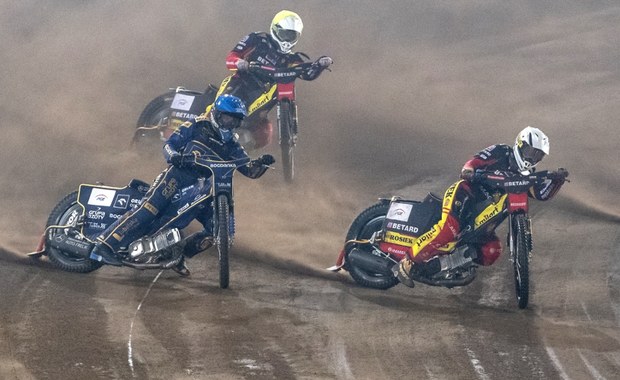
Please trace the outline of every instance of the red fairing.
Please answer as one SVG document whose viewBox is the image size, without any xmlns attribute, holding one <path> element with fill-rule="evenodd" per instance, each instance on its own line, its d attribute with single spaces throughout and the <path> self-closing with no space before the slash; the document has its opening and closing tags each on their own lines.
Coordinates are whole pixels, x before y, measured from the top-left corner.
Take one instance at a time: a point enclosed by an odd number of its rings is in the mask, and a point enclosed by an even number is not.
<svg viewBox="0 0 620 380">
<path fill-rule="evenodd" d="M 278 86 L 277 96 L 278 100 L 286 99 L 295 100 L 295 84 L 296 83 L 293 82 L 289 83 L 280 83 L 276 86 Z"/>
<path fill-rule="evenodd" d="M 516 211 L 523 211 L 528 212 L 528 194 L 524 193 L 514 194 L 512 193 L 508 195 L 508 211 L 512 213 Z"/>
<path fill-rule="evenodd" d="M 379 249 L 383 252 L 389 254 L 398 261 L 399 261 L 408 256 L 411 256 L 411 249 L 412 248 L 390 243 L 382 242 L 379 245 Z"/>
</svg>

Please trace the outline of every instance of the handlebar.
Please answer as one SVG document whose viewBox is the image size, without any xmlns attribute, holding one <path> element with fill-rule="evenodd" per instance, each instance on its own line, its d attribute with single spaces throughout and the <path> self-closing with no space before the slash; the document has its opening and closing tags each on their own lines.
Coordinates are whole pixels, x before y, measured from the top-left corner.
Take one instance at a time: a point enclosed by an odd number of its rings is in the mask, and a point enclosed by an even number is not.
<svg viewBox="0 0 620 380">
<path fill-rule="evenodd" d="M 483 183 L 493 188 L 499 188 L 512 193 L 520 193 L 528 191 L 529 188 L 534 185 L 539 184 L 547 180 L 558 180 L 567 181 L 568 173 L 566 169 L 561 168 L 556 171 L 546 171 L 548 170 L 533 173 L 528 175 L 522 175 L 517 173 L 496 171 L 492 172 L 488 171 L 477 171 L 474 175 L 473 182 Z"/>
<path fill-rule="evenodd" d="M 294 81 L 305 74 L 308 74 L 311 70 L 320 68 L 319 67 L 318 61 L 306 62 L 289 67 L 282 67 L 282 68 L 264 65 L 257 62 L 250 62 L 248 72 L 257 76 L 262 77 L 277 83 L 289 83 Z"/>
</svg>

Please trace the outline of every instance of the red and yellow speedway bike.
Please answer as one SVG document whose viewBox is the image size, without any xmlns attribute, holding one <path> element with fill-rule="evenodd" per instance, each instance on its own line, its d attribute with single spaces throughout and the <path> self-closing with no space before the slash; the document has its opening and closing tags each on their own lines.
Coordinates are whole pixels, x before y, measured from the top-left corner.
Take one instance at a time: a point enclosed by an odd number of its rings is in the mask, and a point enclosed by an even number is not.
<svg viewBox="0 0 620 380">
<path fill-rule="evenodd" d="M 248 107 L 248 116 L 237 131 L 240 136 L 239 142 L 248 150 L 253 150 L 252 136 L 258 124 L 265 120 L 269 111 L 276 105 L 277 115 L 278 141 L 280 146 L 284 178 L 286 182 L 292 182 L 295 176 L 294 153 L 298 138 L 298 112 L 296 102 L 295 82 L 297 78 L 306 76 L 313 70 L 318 70 L 318 61 L 301 63 L 290 67 L 276 67 L 263 65 L 252 62 L 248 71 L 249 75 L 247 80 L 271 83 Z M 232 76 L 228 76 L 222 83 L 218 89 L 211 85 L 203 92 L 189 90 L 183 87 L 178 87 L 152 100 L 146 107 L 138 119 L 137 127 L 131 144 L 136 144 L 142 140 L 155 137 L 160 140 L 165 140 L 184 122 L 193 120 L 210 106 L 218 95 L 223 92 Z"/>
<path fill-rule="evenodd" d="M 518 307 L 522 309 L 527 307 L 529 299 L 529 284 L 530 278 L 529 265 L 532 252 L 532 224 L 529 214 L 529 190 L 532 186 L 544 183 L 560 176 L 567 176 L 563 171 L 554 172 L 542 171 L 527 175 L 506 176 L 491 172 L 477 173 L 477 180 L 492 190 L 492 197 L 475 205 L 473 213 L 456 242 L 447 247 L 449 254 L 437 256 L 421 265 L 441 269 L 429 275 L 429 271 L 414 271 L 413 280 L 424 284 L 449 288 L 468 285 L 475 279 L 477 265 L 474 261 L 477 256 L 477 248 L 504 220 L 508 219 L 507 244 L 513 269 Z M 427 232 L 441 217 L 442 199 L 430 193 L 423 201 L 405 200 L 398 197 L 383 199 L 358 215 L 351 225 L 346 236 L 346 241 L 335 266 L 327 269 L 332 271 L 347 270 L 354 280 L 362 286 L 379 289 L 388 289 L 400 283 L 393 271 L 396 264 L 408 255 L 415 239 Z"/>
</svg>

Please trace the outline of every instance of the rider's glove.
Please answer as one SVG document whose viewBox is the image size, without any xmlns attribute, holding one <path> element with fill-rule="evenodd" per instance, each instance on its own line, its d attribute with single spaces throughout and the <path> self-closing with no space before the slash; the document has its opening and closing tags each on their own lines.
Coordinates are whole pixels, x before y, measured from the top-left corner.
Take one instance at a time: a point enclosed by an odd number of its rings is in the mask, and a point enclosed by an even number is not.
<svg viewBox="0 0 620 380">
<path fill-rule="evenodd" d="M 474 179 L 474 171 L 470 169 L 464 169 L 461 171 L 460 178 L 469 182 L 472 182 Z"/>
<path fill-rule="evenodd" d="M 267 154 L 260 156 L 256 161 L 262 165 L 268 166 L 271 165 L 275 163 L 275 159 L 272 155 L 268 154 Z"/>
<path fill-rule="evenodd" d="M 182 167 L 183 163 L 183 157 L 182 155 L 178 153 L 174 153 L 174 154 L 170 156 L 169 161 L 172 165 L 179 168 Z"/>
<path fill-rule="evenodd" d="M 243 59 L 239 59 L 235 64 L 237 68 L 238 71 L 246 71 L 248 70 L 250 66 L 249 62 Z"/>
<path fill-rule="evenodd" d="M 551 172 L 550 174 L 551 179 L 556 181 L 559 182 L 564 182 L 567 177 L 568 177 L 569 173 L 567 169 L 563 168 L 560 168 L 556 170 L 558 171 Z"/>
<path fill-rule="evenodd" d="M 332 58 L 327 56 L 321 56 L 317 61 L 318 65 L 322 68 L 326 68 L 330 66 L 333 62 Z"/>
</svg>

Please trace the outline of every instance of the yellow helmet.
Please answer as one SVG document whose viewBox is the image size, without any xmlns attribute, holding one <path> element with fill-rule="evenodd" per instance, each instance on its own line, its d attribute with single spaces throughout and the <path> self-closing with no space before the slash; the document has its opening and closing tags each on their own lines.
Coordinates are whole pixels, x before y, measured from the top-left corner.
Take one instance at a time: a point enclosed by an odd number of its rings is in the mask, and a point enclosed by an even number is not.
<svg viewBox="0 0 620 380">
<path fill-rule="evenodd" d="M 298 40 L 302 32 L 303 27 L 303 23 L 299 15 L 294 12 L 286 10 L 282 10 L 275 15 L 272 21 L 270 30 L 272 38 L 277 42 L 280 47 L 280 51 L 284 53 L 289 53 Z"/>
</svg>

